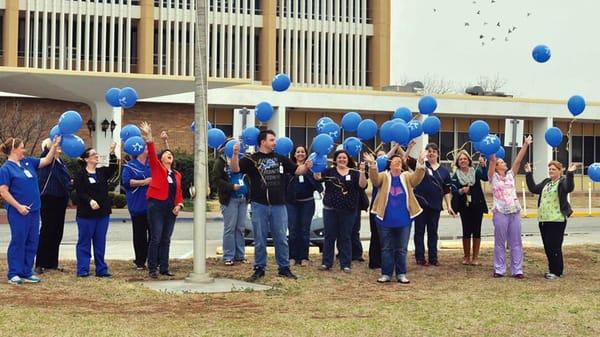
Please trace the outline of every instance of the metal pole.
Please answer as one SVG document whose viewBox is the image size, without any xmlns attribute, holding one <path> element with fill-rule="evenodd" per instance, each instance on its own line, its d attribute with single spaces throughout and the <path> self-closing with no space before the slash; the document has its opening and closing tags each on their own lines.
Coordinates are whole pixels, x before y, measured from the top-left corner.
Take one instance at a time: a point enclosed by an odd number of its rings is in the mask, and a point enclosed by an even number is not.
<svg viewBox="0 0 600 337">
<path fill-rule="evenodd" d="M 515 162 L 514 161 L 516 157 L 517 149 L 517 145 L 516 147 L 517 142 L 516 138 L 517 134 L 517 124 L 520 122 L 516 119 L 512 119 L 511 122 L 512 126 L 511 145 L 511 161 Z M 512 173 L 516 175 L 519 172 L 514 172 Z M 511 166 L 510 164 L 509 167 Z"/>
<path fill-rule="evenodd" d="M 194 184 L 196 188 L 196 194 L 194 200 L 193 256 L 193 270 L 185 282 L 198 283 L 209 283 L 214 281 L 207 272 L 206 265 L 206 208 L 207 174 L 207 157 L 208 153 L 207 142 L 207 87 L 207 77 L 206 70 L 207 64 L 206 45 L 207 29 L 206 0 L 196 0 L 196 31 L 195 52 L 196 56 L 194 65 L 195 75 L 195 93 L 194 116 L 195 123 L 194 148 Z"/>
</svg>

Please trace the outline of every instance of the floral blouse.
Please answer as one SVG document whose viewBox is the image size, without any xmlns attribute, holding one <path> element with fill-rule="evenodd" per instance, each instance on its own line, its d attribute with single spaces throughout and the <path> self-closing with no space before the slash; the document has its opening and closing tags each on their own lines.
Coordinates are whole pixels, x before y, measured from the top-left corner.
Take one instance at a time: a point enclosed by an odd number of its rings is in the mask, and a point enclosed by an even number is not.
<svg viewBox="0 0 600 337">
<path fill-rule="evenodd" d="M 521 208 L 516 191 L 515 180 L 512 171 L 508 170 L 503 178 L 498 173 L 494 173 L 491 183 L 493 196 L 493 210 L 505 214 L 509 214 L 519 212 Z"/>
</svg>

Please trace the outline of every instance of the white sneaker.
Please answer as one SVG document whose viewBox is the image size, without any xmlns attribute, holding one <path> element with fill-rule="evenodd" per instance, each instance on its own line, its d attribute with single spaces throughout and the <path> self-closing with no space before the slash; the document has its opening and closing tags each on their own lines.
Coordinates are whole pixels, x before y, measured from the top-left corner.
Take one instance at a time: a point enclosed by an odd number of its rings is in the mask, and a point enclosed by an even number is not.
<svg viewBox="0 0 600 337">
<path fill-rule="evenodd" d="M 8 280 L 9 285 L 10 284 L 17 285 L 23 284 L 23 280 L 18 276 L 13 276 L 12 278 Z"/>
<path fill-rule="evenodd" d="M 544 277 L 549 280 L 554 280 L 559 278 L 560 277 L 552 273 L 546 273 Z"/>
<path fill-rule="evenodd" d="M 26 283 L 37 283 L 41 282 L 41 279 L 38 277 L 34 275 L 31 276 L 27 278 L 23 278 L 22 280 Z"/>
<path fill-rule="evenodd" d="M 345 267 L 341 270 L 345 273 L 351 273 L 351 271 L 352 271 L 350 267 Z"/>
<path fill-rule="evenodd" d="M 406 274 L 401 274 L 397 276 L 397 281 L 400 283 L 405 284 L 409 284 L 410 282 L 408 278 L 407 279 Z"/>
<path fill-rule="evenodd" d="M 386 275 L 381 275 L 381 277 L 376 281 L 379 283 L 386 283 L 391 281 L 391 280 L 390 276 Z"/>
</svg>

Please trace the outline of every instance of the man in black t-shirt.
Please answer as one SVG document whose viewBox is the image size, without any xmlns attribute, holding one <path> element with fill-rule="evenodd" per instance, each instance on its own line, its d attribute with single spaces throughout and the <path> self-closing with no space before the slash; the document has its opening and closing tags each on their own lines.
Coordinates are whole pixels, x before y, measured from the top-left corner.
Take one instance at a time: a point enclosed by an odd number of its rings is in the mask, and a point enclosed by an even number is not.
<svg viewBox="0 0 600 337">
<path fill-rule="evenodd" d="M 246 174 L 250 181 L 250 196 L 252 211 L 252 221 L 254 236 L 255 257 L 254 272 L 248 281 L 255 281 L 265 275 L 265 269 L 267 262 L 266 243 L 269 231 L 274 241 L 276 259 L 279 269 L 278 274 L 283 277 L 295 279 L 296 277 L 289 268 L 289 251 L 287 239 L 287 213 L 285 205 L 285 184 L 284 180 L 285 174 L 291 174 L 304 175 L 312 166 L 312 161 L 307 161 L 302 165 L 296 165 L 287 157 L 274 153 L 275 143 L 275 133 L 270 130 L 260 131 L 258 138 L 259 151 L 251 155 L 246 155 L 238 160 L 239 145 L 234 145 L 234 153 L 231 160 L 231 168 L 233 172 Z"/>
</svg>

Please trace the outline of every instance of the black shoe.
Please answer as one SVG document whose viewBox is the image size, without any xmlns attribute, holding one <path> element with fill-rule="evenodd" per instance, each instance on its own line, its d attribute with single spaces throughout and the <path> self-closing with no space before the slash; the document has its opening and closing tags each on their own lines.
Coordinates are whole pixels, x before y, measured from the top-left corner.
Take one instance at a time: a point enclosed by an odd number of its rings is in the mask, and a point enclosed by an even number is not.
<svg viewBox="0 0 600 337">
<path fill-rule="evenodd" d="M 416 264 L 419 265 L 424 266 L 428 266 L 428 263 L 426 261 L 422 260 L 417 260 Z"/>
<path fill-rule="evenodd" d="M 431 261 L 430 260 L 429 265 L 435 266 L 439 266 L 440 265 L 438 261 L 437 260 L 435 261 Z"/>
<path fill-rule="evenodd" d="M 259 267 L 255 267 L 253 275 L 252 275 L 246 280 L 249 282 L 254 282 L 261 278 L 265 276 L 265 273 L 264 269 Z"/>
<path fill-rule="evenodd" d="M 357 257 L 359 258 L 352 259 L 352 261 L 363 262 L 365 262 L 365 259 L 362 257 Z"/>
<path fill-rule="evenodd" d="M 149 277 L 153 279 L 157 279 L 159 277 L 157 272 L 156 271 L 153 271 L 149 272 Z"/>
<path fill-rule="evenodd" d="M 297 279 L 297 278 L 291 271 L 289 267 L 285 267 L 281 269 L 280 269 L 278 273 L 279 276 L 291 279 Z"/>
<path fill-rule="evenodd" d="M 165 271 L 167 272 L 160 272 L 160 276 L 161 275 L 172 277 L 176 275 L 175 274 L 169 271 Z"/>
<path fill-rule="evenodd" d="M 105 273 L 105 274 L 96 275 L 96 277 L 103 278 L 111 278 L 112 276 L 113 275 L 109 273 Z"/>
</svg>

